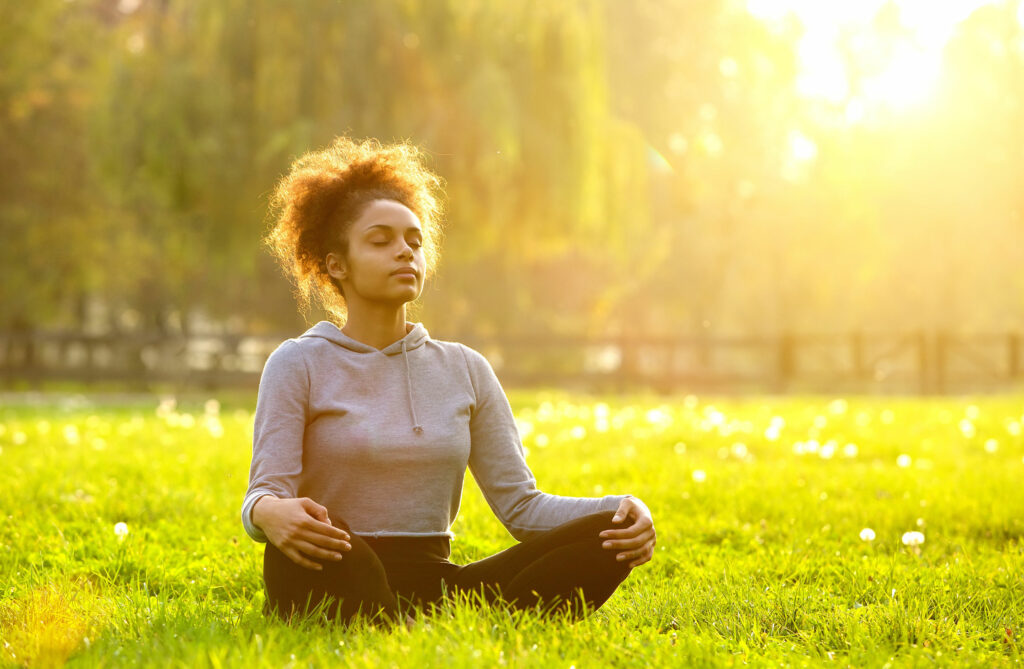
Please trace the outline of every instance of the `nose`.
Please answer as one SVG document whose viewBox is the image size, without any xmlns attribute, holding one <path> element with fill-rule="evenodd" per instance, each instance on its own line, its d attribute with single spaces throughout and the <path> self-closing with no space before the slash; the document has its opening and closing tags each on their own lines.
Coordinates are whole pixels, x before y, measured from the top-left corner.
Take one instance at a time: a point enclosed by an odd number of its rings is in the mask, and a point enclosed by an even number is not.
<svg viewBox="0 0 1024 669">
<path fill-rule="evenodd" d="M 401 258 L 412 259 L 414 255 L 411 247 L 408 243 L 403 240 L 401 243 L 398 253 L 398 257 Z"/>
</svg>

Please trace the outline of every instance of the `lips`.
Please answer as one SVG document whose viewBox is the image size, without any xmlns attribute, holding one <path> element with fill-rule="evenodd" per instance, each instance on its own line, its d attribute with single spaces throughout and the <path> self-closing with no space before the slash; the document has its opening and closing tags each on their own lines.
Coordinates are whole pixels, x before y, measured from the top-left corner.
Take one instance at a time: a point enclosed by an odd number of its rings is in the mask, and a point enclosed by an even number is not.
<svg viewBox="0 0 1024 669">
<path fill-rule="evenodd" d="M 393 276 L 407 276 L 418 277 L 418 273 L 414 268 L 410 267 L 403 267 L 395 270 L 390 274 Z"/>
</svg>

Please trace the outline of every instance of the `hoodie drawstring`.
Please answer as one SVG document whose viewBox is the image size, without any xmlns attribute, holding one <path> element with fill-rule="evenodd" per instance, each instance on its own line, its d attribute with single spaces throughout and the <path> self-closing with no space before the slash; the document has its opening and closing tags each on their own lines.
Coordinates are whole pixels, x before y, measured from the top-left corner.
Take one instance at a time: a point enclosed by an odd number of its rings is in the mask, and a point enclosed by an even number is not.
<svg viewBox="0 0 1024 669">
<path fill-rule="evenodd" d="M 403 340 L 401 344 L 402 353 L 406 368 L 407 391 L 409 403 L 413 421 L 413 431 L 417 434 L 422 434 L 423 429 L 418 420 L 416 415 L 412 389 L 411 374 L 411 370 L 407 355 L 406 342 Z"/>
</svg>

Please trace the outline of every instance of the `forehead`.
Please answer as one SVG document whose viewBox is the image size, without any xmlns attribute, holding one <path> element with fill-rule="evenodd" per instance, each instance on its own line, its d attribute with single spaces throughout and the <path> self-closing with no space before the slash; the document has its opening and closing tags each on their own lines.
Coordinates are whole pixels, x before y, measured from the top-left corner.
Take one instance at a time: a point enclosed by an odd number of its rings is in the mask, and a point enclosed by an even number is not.
<svg viewBox="0 0 1024 669">
<path fill-rule="evenodd" d="M 383 226 L 405 230 L 410 228 L 421 229 L 421 224 L 415 213 L 403 204 L 394 200 L 384 199 L 377 199 L 370 202 L 353 224 L 356 229 L 365 230 L 377 226 Z"/>
</svg>

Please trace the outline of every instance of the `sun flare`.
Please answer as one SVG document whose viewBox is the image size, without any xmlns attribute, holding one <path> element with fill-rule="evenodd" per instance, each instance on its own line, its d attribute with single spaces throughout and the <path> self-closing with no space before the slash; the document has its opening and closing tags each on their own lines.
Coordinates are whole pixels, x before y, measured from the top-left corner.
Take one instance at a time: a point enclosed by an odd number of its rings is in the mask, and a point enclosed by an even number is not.
<svg viewBox="0 0 1024 669">
<path fill-rule="evenodd" d="M 865 106 L 904 110 L 926 102 L 935 90 L 941 74 L 943 50 L 959 23 L 982 5 L 992 4 L 995 0 L 862 0 L 858 2 L 841 2 L 833 0 L 746 0 L 749 14 L 770 25 L 778 25 L 792 14 L 804 28 L 797 47 L 800 72 L 797 79 L 797 91 L 806 98 L 823 100 L 845 107 L 847 122 L 854 123 L 863 119 Z M 891 4 L 897 10 L 894 16 L 887 5 Z M 851 69 L 859 70 L 859 75 L 852 76 Z"/>
</svg>

